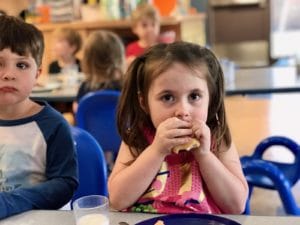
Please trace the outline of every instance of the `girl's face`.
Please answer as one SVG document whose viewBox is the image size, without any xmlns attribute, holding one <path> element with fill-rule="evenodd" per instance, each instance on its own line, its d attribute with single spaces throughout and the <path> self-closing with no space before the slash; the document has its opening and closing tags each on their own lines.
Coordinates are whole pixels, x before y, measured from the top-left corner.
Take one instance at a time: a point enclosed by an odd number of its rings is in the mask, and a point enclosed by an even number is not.
<svg viewBox="0 0 300 225">
<path fill-rule="evenodd" d="M 12 52 L 7 48 L 0 51 L 0 107 L 3 106 L 14 105 L 21 102 L 26 99 L 27 99 L 31 92 L 34 85 L 35 85 L 37 78 L 41 74 L 41 69 L 37 67 L 37 64 L 32 56 L 21 56 Z"/>
<path fill-rule="evenodd" d="M 158 76 L 151 84 L 148 95 L 148 101 L 150 117 L 155 128 L 157 128 L 160 123 L 171 117 L 177 117 L 187 121 L 201 120 L 206 122 L 207 118 L 209 102 L 209 92 L 207 83 L 205 76 L 201 70 L 192 70 L 179 63 L 174 63 L 170 68 Z"/>
</svg>

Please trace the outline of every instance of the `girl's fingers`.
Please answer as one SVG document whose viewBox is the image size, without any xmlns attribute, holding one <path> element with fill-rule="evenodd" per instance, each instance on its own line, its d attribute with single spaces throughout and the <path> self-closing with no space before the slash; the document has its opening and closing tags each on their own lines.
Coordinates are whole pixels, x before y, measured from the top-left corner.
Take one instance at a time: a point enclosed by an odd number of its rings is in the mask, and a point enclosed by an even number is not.
<svg viewBox="0 0 300 225">
<path fill-rule="evenodd" d="M 173 118 L 169 118 L 162 123 L 167 129 L 171 129 L 186 128 L 190 128 L 192 127 L 192 123 L 190 122 L 185 121 L 177 118 L 178 117 L 171 117 Z"/>
</svg>

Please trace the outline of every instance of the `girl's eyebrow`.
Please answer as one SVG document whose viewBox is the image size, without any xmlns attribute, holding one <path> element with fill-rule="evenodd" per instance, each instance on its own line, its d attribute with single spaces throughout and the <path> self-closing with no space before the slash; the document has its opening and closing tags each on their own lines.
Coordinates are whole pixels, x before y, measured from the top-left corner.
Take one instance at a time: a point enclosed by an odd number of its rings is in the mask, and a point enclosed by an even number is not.
<svg viewBox="0 0 300 225">
<path fill-rule="evenodd" d="M 16 58 L 21 59 L 29 59 L 31 57 L 27 56 L 19 56 Z"/>
<path fill-rule="evenodd" d="M 164 89 L 166 90 L 163 90 L 157 93 L 159 95 L 166 94 L 167 93 L 171 93 L 175 91 L 168 89 Z"/>
<path fill-rule="evenodd" d="M 192 89 L 191 92 L 202 92 L 204 91 L 199 88 L 194 88 L 196 89 Z"/>
</svg>

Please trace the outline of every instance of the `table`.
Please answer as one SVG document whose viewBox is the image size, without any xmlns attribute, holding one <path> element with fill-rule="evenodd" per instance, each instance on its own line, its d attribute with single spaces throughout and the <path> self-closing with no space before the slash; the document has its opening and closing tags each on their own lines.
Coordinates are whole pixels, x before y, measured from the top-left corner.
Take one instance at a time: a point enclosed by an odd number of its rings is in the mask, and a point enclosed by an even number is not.
<svg viewBox="0 0 300 225">
<path fill-rule="evenodd" d="M 63 87 L 52 91 L 46 92 L 32 93 L 30 96 L 31 99 L 35 101 L 44 101 L 53 102 L 70 103 L 74 101 L 77 93 L 78 87 L 69 87 L 67 88 Z"/>
<path fill-rule="evenodd" d="M 46 101 L 57 110 L 62 113 L 66 113 L 72 112 L 72 105 L 73 101 L 75 101 L 78 90 L 80 83 L 84 80 L 84 75 L 81 73 L 77 74 L 67 75 L 43 75 L 41 79 L 37 82 L 47 87 L 43 90 L 43 88 L 39 88 L 39 91 L 33 91 L 30 96 L 31 99 L 35 101 Z M 52 89 L 46 86 L 51 84 L 57 87 Z"/>
<path fill-rule="evenodd" d="M 62 87 L 51 91 L 43 92 L 36 92 L 31 94 L 30 97 L 32 100 L 39 101 L 59 102 L 62 103 L 70 103 L 74 101 L 76 97 L 78 88 L 78 86 L 74 86 L 68 87 L 62 86 Z"/>
<path fill-rule="evenodd" d="M 84 78 L 83 74 L 76 74 L 72 76 L 64 75 L 43 75 L 42 79 L 39 80 L 39 82 L 45 85 L 53 83 L 58 83 L 60 84 L 58 88 L 52 90 L 44 91 L 32 92 L 30 96 L 30 98 L 36 101 L 44 101 L 60 103 L 71 103 L 75 100 L 79 86 L 81 82 Z"/>
<path fill-rule="evenodd" d="M 237 69 L 235 72 L 235 78 L 232 82 L 228 82 L 225 89 L 226 91 L 226 95 L 237 95 L 254 94 L 277 93 L 300 92 L 300 77 L 297 73 L 296 67 L 263 67 L 259 68 Z"/>
<path fill-rule="evenodd" d="M 0 221 L 0 225 L 75 225 L 75 220 L 72 211 L 56 210 L 32 210 Z M 234 215 L 222 215 L 225 217 L 236 221 L 244 225 L 283 225 L 300 224 L 300 217 L 292 216 L 281 217 L 277 216 L 272 217 L 266 216 L 256 216 Z M 160 216 L 156 214 L 131 213 L 111 212 L 110 215 L 110 225 L 117 225 L 122 221 L 126 222 L 130 225 L 133 225 L 141 221 L 158 216 Z"/>
</svg>

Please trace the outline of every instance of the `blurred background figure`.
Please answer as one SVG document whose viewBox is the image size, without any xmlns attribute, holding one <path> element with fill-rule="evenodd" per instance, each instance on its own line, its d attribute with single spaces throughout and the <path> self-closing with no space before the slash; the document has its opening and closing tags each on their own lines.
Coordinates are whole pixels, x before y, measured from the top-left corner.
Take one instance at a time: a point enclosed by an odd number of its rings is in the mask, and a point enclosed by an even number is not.
<svg viewBox="0 0 300 225">
<path fill-rule="evenodd" d="M 1 0 L 0 3 L 0 14 L 5 14 L 18 17 L 25 19 L 25 13 L 29 6 L 33 0 Z"/>
<path fill-rule="evenodd" d="M 126 48 L 126 60 L 128 65 L 138 56 L 142 54 L 148 48 L 158 43 L 159 36 L 160 32 L 160 19 L 159 12 L 153 7 L 155 6 L 145 3 L 140 3 L 136 8 L 131 15 L 131 24 L 133 33 L 137 36 L 138 40 L 128 44 Z"/>
<path fill-rule="evenodd" d="M 142 1 L 134 10 L 131 15 L 131 26 L 132 32 L 139 38 L 135 41 L 130 43 L 126 46 L 126 60 L 128 65 L 138 56 L 144 53 L 146 49 L 158 43 L 171 43 L 176 39 L 176 35 L 174 31 L 167 31 L 160 34 L 160 13 L 155 6 Z"/>
<path fill-rule="evenodd" d="M 55 30 L 53 36 L 54 34 L 53 45 L 53 53 L 56 60 L 50 63 L 48 69 L 49 74 L 60 74 L 58 73 L 68 74 L 74 72 L 76 73 L 81 72 L 80 60 L 75 56 L 80 49 L 82 45 L 82 39 L 78 31 L 74 30 L 70 28 L 66 28 L 60 29 Z"/>
<path fill-rule="evenodd" d="M 93 91 L 104 89 L 121 90 L 122 84 L 122 78 L 124 73 L 125 67 L 125 56 L 124 45 L 120 38 L 114 33 L 109 31 L 105 31 L 96 31 L 90 34 L 87 39 L 83 48 L 82 69 L 85 76 L 85 81 L 83 81 L 80 87 L 77 95 L 76 100 L 73 104 L 73 112 L 76 113 L 79 100 L 86 94 Z"/>
</svg>

